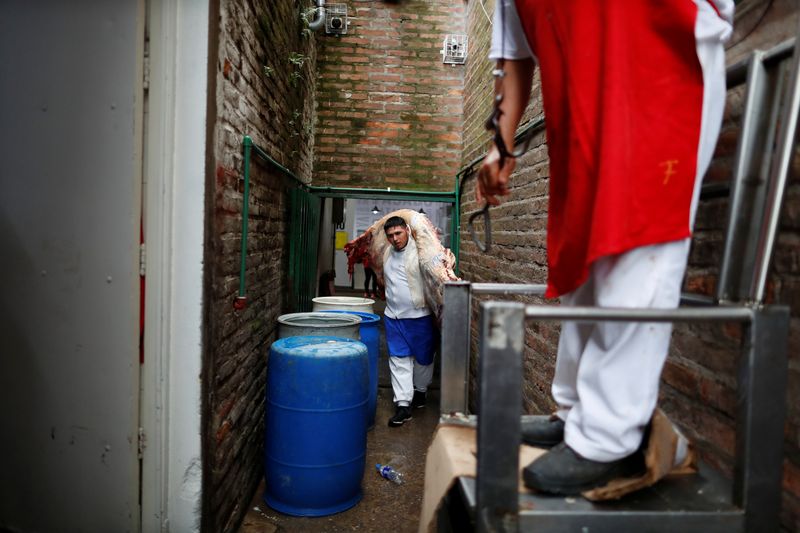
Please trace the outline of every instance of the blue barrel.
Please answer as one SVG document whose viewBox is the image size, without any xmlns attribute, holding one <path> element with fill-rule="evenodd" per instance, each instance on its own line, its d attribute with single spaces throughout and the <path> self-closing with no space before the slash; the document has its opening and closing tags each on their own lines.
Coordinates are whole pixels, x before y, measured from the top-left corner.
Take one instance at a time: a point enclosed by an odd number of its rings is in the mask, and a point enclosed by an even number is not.
<svg viewBox="0 0 800 533">
<path fill-rule="evenodd" d="M 276 511 L 297 516 L 323 516 L 343 511 L 355 505 L 362 498 L 361 481 L 364 473 L 366 449 L 366 408 L 368 400 L 369 369 L 367 347 L 359 341 L 339 337 L 319 336 L 300 336 L 280 339 L 272 344 L 268 363 L 265 418 L 265 502 Z"/>
<path fill-rule="evenodd" d="M 378 385 L 378 363 L 380 344 L 380 337 L 379 328 L 380 316 L 372 313 L 353 311 L 331 310 L 321 311 L 327 313 L 341 313 L 355 315 L 361 318 L 361 322 L 359 328 L 360 340 L 368 347 L 369 361 L 369 400 L 367 412 L 367 425 L 370 429 L 374 426 L 376 413 Z"/>
</svg>

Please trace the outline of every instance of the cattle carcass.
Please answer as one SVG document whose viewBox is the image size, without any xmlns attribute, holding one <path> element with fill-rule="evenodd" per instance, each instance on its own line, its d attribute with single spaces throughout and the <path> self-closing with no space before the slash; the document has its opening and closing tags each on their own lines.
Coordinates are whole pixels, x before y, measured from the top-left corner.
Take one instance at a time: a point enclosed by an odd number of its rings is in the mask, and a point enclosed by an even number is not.
<svg viewBox="0 0 800 533">
<path fill-rule="evenodd" d="M 442 245 L 438 230 L 424 214 L 410 209 L 393 211 L 377 221 L 361 235 L 346 244 L 344 250 L 348 257 L 348 272 L 352 275 L 355 263 L 363 263 L 365 267 L 372 268 L 376 274 L 382 292 L 384 287 L 383 268 L 383 260 L 386 249 L 391 245 L 386 238 L 383 226 L 390 217 L 398 216 L 404 219 L 418 248 L 420 269 L 425 286 L 424 291 L 426 302 L 439 321 L 441 318 L 444 282 L 460 280 L 454 273 L 455 259 L 453 253 Z"/>
</svg>

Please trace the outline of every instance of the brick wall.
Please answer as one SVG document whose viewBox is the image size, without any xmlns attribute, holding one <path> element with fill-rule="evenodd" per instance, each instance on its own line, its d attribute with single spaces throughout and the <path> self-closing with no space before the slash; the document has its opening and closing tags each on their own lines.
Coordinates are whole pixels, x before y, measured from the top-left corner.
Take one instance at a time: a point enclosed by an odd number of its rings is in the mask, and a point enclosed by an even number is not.
<svg viewBox="0 0 800 533">
<path fill-rule="evenodd" d="M 348 2 L 350 22 L 347 35 L 322 37 L 319 42 L 318 122 L 314 171 L 314 185 L 322 185 L 406 189 L 452 190 L 461 155 L 461 128 L 463 97 L 463 66 L 443 65 L 440 51 L 445 34 L 464 33 L 464 3 L 460 0 L 420 0 L 396 2 L 375 1 Z"/>
<path fill-rule="evenodd" d="M 532 140 L 530 150 L 520 159 L 510 187 L 511 195 L 503 204 L 491 209 L 493 237 L 493 248 L 490 254 L 481 253 L 470 238 L 466 223 L 469 214 L 480 208 L 474 197 L 474 176 L 467 178 L 462 196 L 460 271 L 463 278 L 475 282 L 542 283 L 546 281 L 546 251 L 545 247 L 549 169 L 544 131 L 542 127 Z M 485 130 L 484 123 L 492 108 L 493 79 L 491 74 L 494 64 L 488 57 L 492 29 L 489 20 L 494 14 L 494 1 L 486 1 L 486 12 L 476 3 L 470 3 L 467 12 L 468 33 L 472 49 L 468 60 L 465 84 L 463 166 L 484 154 L 491 134 Z M 551 326 L 531 326 L 526 329 L 527 356 L 524 365 L 525 377 L 523 395 L 527 408 L 537 412 L 549 412 L 554 407 L 548 393 L 553 372 L 558 331 Z M 523 124 L 543 116 L 537 71 L 530 103 L 523 117 Z M 470 398 L 477 399 L 476 380 L 477 362 L 473 359 L 477 353 L 477 304 L 473 308 L 472 362 L 471 367 Z M 519 302 L 537 303 L 541 299 L 518 297 Z"/>
<path fill-rule="evenodd" d="M 462 166 L 485 153 L 490 137 L 485 128 L 485 121 L 491 114 L 494 82 L 491 72 L 496 62 L 488 60 L 492 29 L 490 20 L 494 15 L 494 0 L 486 0 L 484 8 L 479 5 L 472 4 L 468 7 L 466 17 L 471 50 L 466 66 L 464 108 Z M 534 81 L 530 102 L 523 116 L 521 125 L 542 116 L 541 95 L 538 82 L 539 77 L 538 69 L 534 74 Z"/>
<path fill-rule="evenodd" d="M 678 326 L 662 379 L 661 403 L 675 419 L 682 423 L 704 458 L 730 476 L 734 451 L 734 424 L 736 369 L 741 331 L 737 326 Z M 540 133 L 534 140 L 533 149 L 520 159 L 512 179 L 511 198 L 491 212 L 496 245 L 491 254 L 481 254 L 469 240 L 466 225 L 462 225 L 460 271 L 470 281 L 544 282 L 546 278 L 545 235 L 549 170 L 544 135 Z M 787 195 L 770 283 L 770 300 L 789 305 L 792 310 L 787 421 L 785 431 L 784 487 L 782 514 L 782 525 L 788 531 L 800 531 L 800 180 L 800 158 L 798 154 Z M 466 68 L 463 164 L 483 153 L 488 136 L 481 126 L 490 109 L 491 65 L 485 58 L 488 49 L 489 27 L 480 5 L 473 1 L 467 8 L 467 22 L 473 55 Z M 772 3 L 745 0 L 738 5 L 737 28 L 728 50 L 728 63 L 739 61 L 756 47 L 766 49 L 792 36 L 797 28 L 798 6 L 790 0 L 776 0 Z M 525 382 L 523 394 L 528 412 L 547 413 L 554 407 L 550 394 L 558 335 L 558 327 L 530 325 L 526 332 Z M 721 238 L 721 225 L 727 210 L 724 198 L 701 203 L 698 214 L 695 240 L 686 281 L 694 291 L 713 292 Z M 722 179 L 729 174 L 737 139 L 736 123 L 741 111 L 741 91 L 730 91 L 726 122 L 708 179 Z M 478 207 L 473 200 L 474 185 L 470 182 L 462 200 L 462 222 Z M 537 117 L 541 107 L 538 86 L 534 85 L 532 102 L 525 116 Z M 486 1 L 486 7 L 491 15 L 494 2 Z"/>
<path fill-rule="evenodd" d="M 276 319 L 284 310 L 288 247 L 288 191 L 293 182 L 255 157 L 251 165 L 251 180 L 246 283 L 247 309 L 235 312 L 232 304 L 238 292 L 240 259 L 243 176 L 242 137 L 247 134 L 272 157 L 308 183 L 311 177 L 313 142 L 313 109 L 316 36 L 304 35 L 299 3 L 294 0 L 233 0 L 211 8 L 220 14 L 212 27 L 211 65 L 212 97 L 209 130 L 213 145 L 209 163 L 208 207 L 209 217 L 206 248 L 206 309 L 204 397 L 204 451 L 203 531 L 235 531 L 262 475 L 263 428 L 266 351 L 274 339 Z"/>
</svg>

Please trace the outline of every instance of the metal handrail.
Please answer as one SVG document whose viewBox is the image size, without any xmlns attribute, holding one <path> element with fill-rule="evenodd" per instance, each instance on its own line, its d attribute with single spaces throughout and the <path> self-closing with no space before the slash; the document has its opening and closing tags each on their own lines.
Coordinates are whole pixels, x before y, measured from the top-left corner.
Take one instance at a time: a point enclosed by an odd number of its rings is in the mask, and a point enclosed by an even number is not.
<svg viewBox="0 0 800 533">
<path fill-rule="evenodd" d="M 547 286 L 543 284 L 515 284 L 493 283 L 473 283 L 471 286 L 472 293 L 476 295 L 508 295 L 513 294 L 540 295 L 544 294 Z"/>
<path fill-rule="evenodd" d="M 747 322 L 752 320 L 753 310 L 749 307 L 694 307 L 671 309 L 633 308 L 610 308 L 571 306 L 540 306 L 530 305 L 525 307 L 525 318 L 529 320 L 534 319 L 538 320 L 557 321 L 567 320 L 578 321 L 614 321 L 637 322 L 689 322 L 696 321 Z"/>
<path fill-rule="evenodd" d="M 792 54 L 796 39 L 790 38 L 783 42 L 764 52 L 764 60 L 765 64 L 769 65 L 787 58 Z M 726 83 L 728 88 L 732 88 L 745 82 L 748 70 L 749 58 L 745 58 L 732 65 L 726 69 Z"/>
</svg>

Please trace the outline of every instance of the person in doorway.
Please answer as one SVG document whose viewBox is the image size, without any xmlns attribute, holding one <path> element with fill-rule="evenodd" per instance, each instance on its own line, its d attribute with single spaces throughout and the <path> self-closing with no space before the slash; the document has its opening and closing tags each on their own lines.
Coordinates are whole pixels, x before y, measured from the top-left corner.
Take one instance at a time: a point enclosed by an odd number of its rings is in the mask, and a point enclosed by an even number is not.
<svg viewBox="0 0 800 533">
<path fill-rule="evenodd" d="M 364 298 L 378 298 L 378 283 L 377 276 L 372 268 L 364 266 L 365 277 L 364 284 Z"/>
<path fill-rule="evenodd" d="M 335 296 L 335 288 L 334 283 L 336 272 L 331 269 L 323 272 L 320 277 L 318 289 L 318 296 L 324 297 L 329 296 Z"/>
<path fill-rule="evenodd" d="M 412 418 L 411 409 L 425 407 L 428 386 L 432 380 L 434 367 L 433 360 L 438 341 L 438 332 L 432 315 L 425 302 L 422 277 L 419 266 L 417 246 L 404 219 L 398 216 L 392 216 L 384 224 L 384 232 L 391 246 L 387 247 L 384 257 L 383 269 L 386 307 L 384 324 L 388 349 L 391 380 L 396 410 L 388 422 L 389 427 L 399 427 Z"/>
<path fill-rule="evenodd" d="M 494 116 L 495 141 L 478 173 L 477 198 L 495 206 L 508 191 L 509 178 L 515 166 L 514 133 L 529 100 L 535 63 L 539 65 L 550 162 L 550 188 L 547 237 L 549 297 L 560 297 L 563 305 L 652 308 L 678 307 L 700 182 L 710 163 L 721 124 L 726 93 L 724 46 L 732 31 L 733 0 L 613 0 L 606 2 L 586 0 L 498 0 L 490 55 L 503 73 L 495 84 L 499 97 Z M 523 441 L 552 449 L 525 468 L 523 476 L 528 487 L 555 494 L 573 494 L 594 488 L 641 466 L 636 454 L 656 404 L 660 375 L 668 350 L 672 325 L 661 323 L 563 323 L 551 393 L 559 407 L 554 415 L 538 417 L 523 427 Z"/>
</svg>

